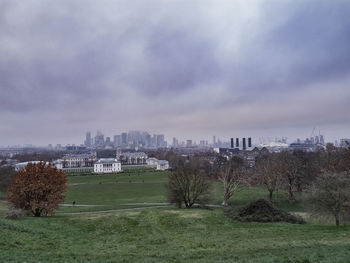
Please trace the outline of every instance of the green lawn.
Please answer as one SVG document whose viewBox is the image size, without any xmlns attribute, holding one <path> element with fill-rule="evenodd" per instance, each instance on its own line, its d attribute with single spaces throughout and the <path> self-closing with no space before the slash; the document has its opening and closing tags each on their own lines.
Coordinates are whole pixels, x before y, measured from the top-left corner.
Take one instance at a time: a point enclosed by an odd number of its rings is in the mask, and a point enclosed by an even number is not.
<svg viewBox="0 0 350 263">
<path fill-rule="evenodd" d="M 81 176 L 69 177 L 66 204 L 76 201 L 77 207 L 61 207 L 55 217 L 38 218 L 28 217 L 18 220 L 8 220 L 3 217 L 6 208 L 4 203 L 0 203 L 0 262 L 350 262 L 350 226 L 341 226 L 337 230 L 336 226 L 312 222 L 305 225 L 295 225 L 287 223 L 245 223 L 235 222 L 225 217 L 223 209 L 206 210 L 197 208 L 191 209 L 179 209 L 172 207 L 157 207 L 106 213 L 96 211 L 149 206 L 155 205 L 138 203 L 164 203 L 164 186 L 168 173 L 134 169 L 121 174 L 98 176 Z M 244 205 L 252 199 L 267 196 L 266 190 L 259 188 L 244 188 L 232 198 L 231 205 Z M 287 204 L 285 194 L 281 193 L 276 198 L 277 205 L 288 210 L 301 211 L 303 207 L 298 203 L 293 205 Z M 222 195 L 222 186 L 216 182 L 213 186 L 212 203 L 220 204 Z M 66 212 L 95 211 L 97 213 L 76 215 L 65 214 Z M 79 208 L 78 204 L 97 205 Z"/>
<path fill-rule="evenodd" d="M 151 170 L 145 170 L 145 172 L 140 172 L 139 169 L 135 169 L 119 174 L 84 176 L 76 176 L 68 178 L 68 190 L 66 194 L 66 204 L 72 204 L 73 201 L 77 202 L 75 207 L 61 207 L 58 213 L 104 210 L 117 209 L 139 206 L 138 203 L 162 203 L 166 202 L 165 197 L 165 183 L 167 180 L 168 172 L 155 172 Z M 80 207 L 81 204 L 86 205 L 99 205 L 94 207 Z"/>
<path fill-rule="evenodd" d="M 68 177 L 68 190 L 66 194 L 66 204 L 71 204 L 75 201 L 76 207 L 61 207 L 58 213 L 119 209 L 131 207 L 139 206 L 139 203 L 147 203 L 144 206 L 148 203 L 162 203 L 166 202 L 165 195 L 165 185 L 169 172 L 156 172 L 152 170 L 139 168 L 141 169 L 130 169 L 118 174 L 81 176 L 72 176 Z M 250 200 L 260 198 L 267 198 L 267 190 L 256 187 L 244 187 L 233 196 L 230 201 L 231 205 L 239 206 L 247 204 Z M 284 193 L 280 194 L 276 198 L 276 202 L 279 207 L 289 210 L 298 211 L 304 210 L 298 203 L 294 204 L 289 204 Z M 213 204 L 221 204 L 223 195 L 223 189 L 222 184 L 218 182 L 214 182 L 212 188 L 212 198 L 210 202 Z M 78 205 L 95 205 L 97 206 L 82 207 Z"/>
<path fill-rule="evenodd" d="M 194 209 L 154 208 L 150 210 L 128 211 L 115 213 L 49 217 L 45 218 L 27 218 L 17 221 L 0 219 L 1 234 L 0 239 L 0 262 L 16 261 L 21 262 L 349 262 L 350 256 L 350 226 L 343 226 L 338 229 L 333 226 L 311 224 L 303 225 L 294 225 L 286 223 L 242 223 L 234 222 L 224 216 L 222 209 L 208 210 Z"/>
</svg>

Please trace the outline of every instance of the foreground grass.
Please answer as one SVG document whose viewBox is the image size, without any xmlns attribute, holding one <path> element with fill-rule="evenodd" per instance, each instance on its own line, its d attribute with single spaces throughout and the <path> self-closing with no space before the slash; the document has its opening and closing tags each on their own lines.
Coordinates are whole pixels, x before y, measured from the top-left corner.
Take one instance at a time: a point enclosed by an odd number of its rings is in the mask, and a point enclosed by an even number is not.
<svg viewBox="0 0 350 263">
<path fill-rule="evenodd" d="M 315 224 L 299 225 L 294 225 L 286 223 L 244 223 L 234 222 L 224 216 L 222 209 L 209 210 L 191 209 L 158 208 L 154 209 L 103 214 L 97 214 L 73 216 L 62 216 L 43 218 L 27 218 L 17 221 L 0 218 L 0 262 L 16 261 L 21 262 L 349 262 L 350 254 L 350 226 L 339 227 Z"/>
<path fill-rule="evenodd" d="M 295 225 L 284 223 L 244 223 L 234 222 L 225 217 L 222 209 L 212 210 L 164 208 L 141 208 L 156 203 L 165 203 L 165 184 L 169 173 L 147 170 L 132 169 L 122 174 L 95 176 L 79 176 L 69 177 L 66 203 L 70 204 L 75 200 L 77 207 L 61 207 L 55 217 L 39 218 L 27 217 L 17 221 L 4 219 L 5 204 L 0 202 L 0 262 L 350 262 L 350 226 L 343 226 L 337 229 L 334 225 L 319 224 Z M 231 205 L 238 206 L 247 204 L 250 200 L 266 196 L 267 192 L 263 188 L 247 187 L 236 193 L 230 201 Z M 300 203 L 290 204 L 286 201 L 286 196 L 282 193 L 276 196 L 276 202 L 279 207 L 291 211 L 303 211 Z M 137 207 L 141 209 L 117 212 L 65 216 L 66 212 L 95 211 L 130 208 Z M 222 197 L 222 185 L 214 182 L 211 203 L 220 204 Z M 92 205 L 84 207 L 79 204 Z"/>
</svg>

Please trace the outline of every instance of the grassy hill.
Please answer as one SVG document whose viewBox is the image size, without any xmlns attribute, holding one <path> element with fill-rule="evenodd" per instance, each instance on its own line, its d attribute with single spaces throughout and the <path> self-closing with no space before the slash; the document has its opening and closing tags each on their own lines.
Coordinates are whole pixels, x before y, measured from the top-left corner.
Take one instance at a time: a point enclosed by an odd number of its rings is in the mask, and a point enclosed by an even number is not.
<svg viewBox="0 0 350 263">
<path fill-rule="evenodd" d="M 71 204 L 74 200 L 77 205 L 73 207 L 61 207 L 55 217 L 37 218 L 27 217 L 20 220 L 10 220 L 4 219 L 5 204 L 0 203 L 0 262 L 349 262 L 350 254 L 350 226 L 341 226 L 338 230 L 335 226 L 315 222 L 304 225 L 296 225 L 285 223 L 243 223 L 235 222 L 224 216 L 223 209 L 219 208 L 213 210 L 197 209 L 179 209 L 172 207 L 152 207 L 157 203 L 164 203 L 164 185 L 167 176 L 167 172 L 160 172 L 132 170 L 127 173 L 115 175 L 70 177 L 66 203 Z M 267 194 L 262 188 L 245 188 L 232 199 L 232 204 L 239 205 Z M 213 189 L 213 203 L 220 203 L 222 193 L 220 184 L 214 184 Z M 299 210 L 300 205 L 288 206 L 282 193 L 278 198 L 278 206 L 292 210 Z M 128 208 L 142 208 L 140 209 L 105 213 L 97 211 Z M 80 211 L 96 212 L 91 214 L 66 214 Z M 79 204 L 94 205 L 80 208 Z M 146 206 L 153 208 L 141 209 Z"/>
</svg>

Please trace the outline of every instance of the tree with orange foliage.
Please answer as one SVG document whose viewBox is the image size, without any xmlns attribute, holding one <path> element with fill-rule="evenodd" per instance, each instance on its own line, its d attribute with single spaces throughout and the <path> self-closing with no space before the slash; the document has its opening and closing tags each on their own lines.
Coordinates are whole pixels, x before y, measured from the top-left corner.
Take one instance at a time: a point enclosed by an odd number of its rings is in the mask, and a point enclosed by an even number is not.
<svg viewBox="0 0 350 263">
<path fill-rule="evenodd" d="M 59 206 L 60 203 L 64 201 L 65 197 L 63 193 L 66 191 L 67 187 L 66 185 L 67 177 L 64 172 L 42 162 L 37 164 L 29 163 L 25 168 L 21 170 L 13 177 L 11 186 L 8 191 L 7 200 L 14 208 L 30 211 L 36 217 L 49 214 L 53 215 L 55 211 Z"/>
</svg>

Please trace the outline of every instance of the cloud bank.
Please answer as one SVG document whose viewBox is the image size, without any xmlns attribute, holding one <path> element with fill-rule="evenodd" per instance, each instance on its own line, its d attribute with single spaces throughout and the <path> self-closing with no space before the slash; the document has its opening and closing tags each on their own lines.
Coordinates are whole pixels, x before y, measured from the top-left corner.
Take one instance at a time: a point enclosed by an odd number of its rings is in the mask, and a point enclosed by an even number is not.
<svg viewBox="0 0 350 263">
<path fill-rule="evenodd" d="M 208 1 L 106 1 L 76 0 L 72 1 L 4 0 L 0 5 L 0 145 L 19 143 L 82 143 L 85 131 L 99 129 L 110 135 L 131 129 L 142 129 L 183 138 L 209 138 L 215 134 L 224 137 L 248 135 L 256 136 L 308 136 L 313 126 L 321 127 L 330 137 L 350 135 L 350 1 L 254 1 Z"/>
</svg>

